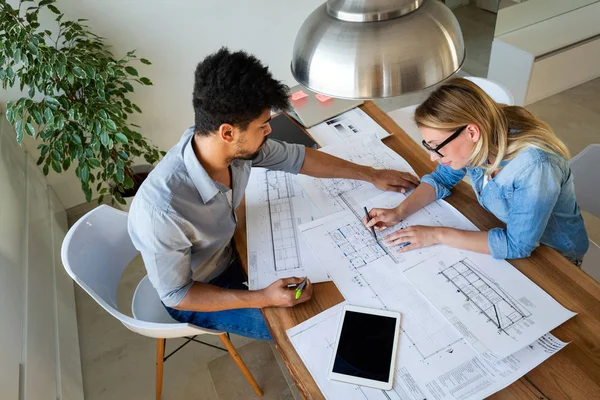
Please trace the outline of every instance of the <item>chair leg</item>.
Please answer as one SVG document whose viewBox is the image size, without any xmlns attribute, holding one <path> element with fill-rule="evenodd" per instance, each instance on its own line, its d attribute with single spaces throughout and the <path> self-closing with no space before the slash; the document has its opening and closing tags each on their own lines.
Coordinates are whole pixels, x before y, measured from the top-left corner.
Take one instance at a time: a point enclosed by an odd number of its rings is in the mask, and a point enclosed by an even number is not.
<svg viewBox="0 0 600 400">
<path fill-rule="evenodd" d="M 231 356 L 242 372 L 247 380 L 250 384 L 258 396 L 261 397 L 263 393 L 259 386 L 252 375 L 228 337 L 227 333 L 221 333 L 219 337 Z"/>
<path fill-rule="evenodd" d="M 162 395 L 163 375 L 163 367 L 164 359 L 165 345 L 166 339 L 157 339 L 157 349 L 156 372 L 156 400 L 161 400 Z"/>
</svg>

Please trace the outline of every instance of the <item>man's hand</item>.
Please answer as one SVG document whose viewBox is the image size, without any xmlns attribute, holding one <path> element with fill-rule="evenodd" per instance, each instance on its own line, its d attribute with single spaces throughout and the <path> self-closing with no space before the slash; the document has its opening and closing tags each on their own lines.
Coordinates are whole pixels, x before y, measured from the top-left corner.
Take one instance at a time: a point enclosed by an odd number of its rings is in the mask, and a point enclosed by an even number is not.
<svg viewBox="0 0 600 400">
<path fill-rule="evenodd" d="M 291 278 L 280 279 L 262 290 L 266 299 L 266 306 L 281 307 L 291 307 L 309 300 L 311 297 L 313 292 L 313 288 L 311 283 L 308 279 L 300 297 L 297 299 L 295 298 L 296 288 L 291 289 L 286 286 L 293 284 L 299 285 L 303 280 L 303 278 L 293 277 Z"/>
<path fill-rule="evenodd" d="M 378 189 L 386 191 L 391 191 L 405 193 L 407 189 L 415 189 L 419 184 L 419 179 L 411 174 L 404 172 L 392 170 L 374 170 L 371 181 Z"/>
</svg>

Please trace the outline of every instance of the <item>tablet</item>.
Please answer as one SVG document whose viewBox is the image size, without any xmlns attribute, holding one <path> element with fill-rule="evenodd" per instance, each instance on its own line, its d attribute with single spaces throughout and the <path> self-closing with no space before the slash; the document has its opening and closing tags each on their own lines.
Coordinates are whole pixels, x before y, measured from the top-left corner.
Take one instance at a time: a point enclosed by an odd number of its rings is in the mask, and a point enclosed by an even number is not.
<svg viewBox="0 0 600 400">
<path fill-rule="evenodd" d="M 400 326 L 401 314 L 397 312 L 346 305 L 343 310 L 334 350 L 333 356 L 329 370 L 329 379 L 385 390 L 391 390 L 392 386 Z"/>
</svg>

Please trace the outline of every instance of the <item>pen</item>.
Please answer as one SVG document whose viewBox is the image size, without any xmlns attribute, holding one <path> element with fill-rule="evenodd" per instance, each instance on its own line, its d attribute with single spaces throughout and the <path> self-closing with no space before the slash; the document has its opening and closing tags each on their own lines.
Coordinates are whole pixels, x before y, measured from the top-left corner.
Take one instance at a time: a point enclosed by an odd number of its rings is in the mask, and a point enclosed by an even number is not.
<svg viewBox="0 0 600 400">
<path fill-rule="evenodd" d="M 304 280 L 300 283 L 296 289 L 295 297 L 296 301 L 301 296 L 302 292 L 302 291 L 306 285 L 307 281 L 307 277 L 304 277 Z"/>
<path fill-rule="evenodd" d="M 371 229 L 371 231 L 376 241 L 378 242 L 378 240 L 375 231 L 374 226 L 372 226 Z M 364 210 L 366 214 L 367 220 L 368 223 L 371 219 L 369 215 L 369 213 L 366 207 L 364 207 Z"/>
</svg>

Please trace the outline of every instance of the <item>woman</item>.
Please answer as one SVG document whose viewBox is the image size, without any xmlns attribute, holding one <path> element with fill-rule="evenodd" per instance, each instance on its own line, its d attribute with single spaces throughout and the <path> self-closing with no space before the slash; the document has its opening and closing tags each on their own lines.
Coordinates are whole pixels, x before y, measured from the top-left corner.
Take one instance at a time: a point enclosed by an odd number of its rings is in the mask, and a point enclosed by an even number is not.
<svg viewBox="0 0 600 400">
<path fill-rule="evenodd" d="M 415 119 L 431 159 L 440 163 L 434 173 L 422 177 L 420 186 L 403 202 L 394 209 L 374 209 L 369 212 L 371 219 L 366 226 L 382 229 L 393 225 L 435 200 L 447 197 L 452 189 L 467 173 L 480 204 L 506 224 L 506 228 L 496 228 L 482 232 L 466 231 L 443 227 L 414 226 L 394 232 L 386 237 L 386 242 L 391 245 L 410 243 L 399 252 L 441 243 L 452 247 L 489 254 L 498 259 L 511 259 L 527 257 L 541 243 L 554 248 L 579 267 L 589 244 L 586 231 L 575 197 L 573 179 L 568 162 L 569 154 L 567 148 L 555 135 L 549 126 L 521 107 L 495 103 L 487 94 L 471 81 L 461 78 L 455 78 L 438 88 L 415 110 Z"/>
</svg>

